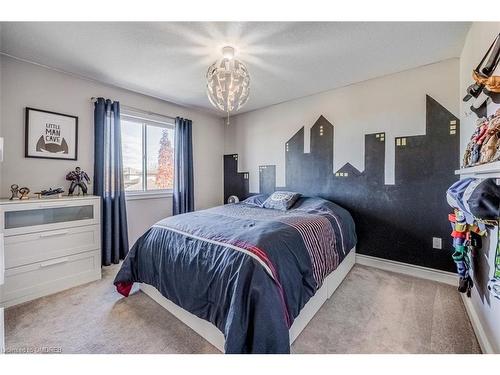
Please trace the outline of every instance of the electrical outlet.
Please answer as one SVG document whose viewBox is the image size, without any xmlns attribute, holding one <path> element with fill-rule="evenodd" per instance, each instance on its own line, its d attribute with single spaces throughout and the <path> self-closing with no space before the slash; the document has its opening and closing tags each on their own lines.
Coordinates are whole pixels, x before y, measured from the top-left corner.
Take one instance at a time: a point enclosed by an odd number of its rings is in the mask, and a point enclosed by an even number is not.
<svg viewBox="0 0 500 375">
<path fill-rule="evenodd" d="M 442 249 L 442 238 L 433 237 L 432 240 L 433 248 L 436 249 Z"/>
</svg>

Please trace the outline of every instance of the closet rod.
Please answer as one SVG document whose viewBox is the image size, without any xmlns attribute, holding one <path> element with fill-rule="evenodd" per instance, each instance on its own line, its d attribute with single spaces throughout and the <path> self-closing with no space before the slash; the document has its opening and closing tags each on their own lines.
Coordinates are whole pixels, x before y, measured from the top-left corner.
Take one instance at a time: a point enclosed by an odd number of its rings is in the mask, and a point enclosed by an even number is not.
<svg viewBox="0 0 500 375">
<path fill-rule="evenodd" d="M 120 107 L 133 111 L 144 114 L 158 116 L 173 120 L 177 119 L 175 117 L 169 116 L 162 114 L 149 111 L 142 110 L 142 109 L 131 106 L 125 105 L 120 103 Z M 97 98 L 96 97 L 92 97 L 91 100 L 94 104 L 97 100 Z"/>
</svg>

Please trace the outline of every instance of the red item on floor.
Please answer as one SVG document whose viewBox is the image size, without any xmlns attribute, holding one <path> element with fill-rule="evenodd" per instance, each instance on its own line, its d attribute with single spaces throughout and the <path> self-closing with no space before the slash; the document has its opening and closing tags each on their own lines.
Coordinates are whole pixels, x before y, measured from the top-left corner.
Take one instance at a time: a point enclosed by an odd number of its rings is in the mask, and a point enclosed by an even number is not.
<svg viewBox="0 0 500 375">
<path fill-rule="evenodd" d="M 123 296 L 128 297 L 133 285 L 133 283 L 121 283 L 121 282 L 115 284 L 117 292 L 118 292 L 123 295 Z"/>
</svg>

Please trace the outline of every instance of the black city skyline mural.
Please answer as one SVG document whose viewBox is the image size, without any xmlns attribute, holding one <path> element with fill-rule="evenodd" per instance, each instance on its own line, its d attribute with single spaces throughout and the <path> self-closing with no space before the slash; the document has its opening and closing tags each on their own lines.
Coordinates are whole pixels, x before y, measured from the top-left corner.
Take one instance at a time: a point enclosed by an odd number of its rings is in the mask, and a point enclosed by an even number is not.
<svg viewBox="0 0 500 375">
<path fill-rule="evenodd" d="M 259 193 L 271 193 L 276 190 L 293 190 L 308 196 L 318 196 L 332 201 L 349 210 L 355 220 L 358 239 L 356 249 L 358 253 L 421 266 L 455 272 L 455 266 L 451 258 L 452 245 L 450 235 L 450 226 L 446 218 L 450 210 L 446 200 L 446 190 L 457 178 L 453 171 L 459 168 L 459 119 L 427 94 L 426 99 L 426 131 L 424 135 L 398 137 L 394 140 L 395 154 L 395 185 L 385 185 L 385 145 L 386 139 L 384 131 L 365 135 L 365 170 L 361 171 L 347 163 L 334 172 L 334 125 L 321 115 L 310 130 L 310 153 L 304 153 L 304 126 L 284 144 L 286 187 L 276 187 L 276 165 L 259 165 Z M 224 196 L 237 195 L 241 200 L 249 196 L 249 172 L 238 172 L 238 155 L 224 155 Z M 432 237 L 442 237 L 442 249 L 432 249 Z"/>
</svg>

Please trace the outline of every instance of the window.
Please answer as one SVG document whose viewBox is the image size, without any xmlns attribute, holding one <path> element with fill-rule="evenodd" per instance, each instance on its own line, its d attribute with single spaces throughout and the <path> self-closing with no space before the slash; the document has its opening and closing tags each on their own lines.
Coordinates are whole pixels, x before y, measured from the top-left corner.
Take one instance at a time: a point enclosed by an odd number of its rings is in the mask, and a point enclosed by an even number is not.
<svg viewBox="0 0 500 375">
<path fill-rule="evenodd" d="M 130 192 L 142 193 L 151 192 L 167 192 L 173 190 L 174 162 L 174 125 L 168 122 L 155 119 L 144 118 L 130 114 L 121 114 L 121 120 L 123 165 L 124 183 L 125 191 Z"/>
</svg>

